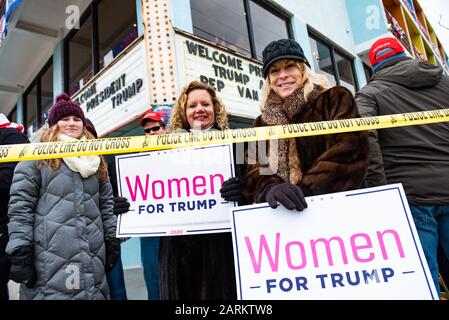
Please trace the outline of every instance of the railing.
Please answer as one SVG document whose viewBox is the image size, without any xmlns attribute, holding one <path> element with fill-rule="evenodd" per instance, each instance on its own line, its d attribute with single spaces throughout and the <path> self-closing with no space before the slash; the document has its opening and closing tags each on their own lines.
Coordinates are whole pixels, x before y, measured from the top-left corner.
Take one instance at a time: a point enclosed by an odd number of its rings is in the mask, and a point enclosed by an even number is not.
<svg viewBox="0 0 449 320">
<path fill-rule="evenodd" d="M 402 0 L 402 1 L 414 18 L 416 20 L 418 20 L 413 6 L 412 5 L 408 0 Z"/>
<path fill-rule="evenodd" d="M 441 57 L 440 53 L 438 49 L 431 40 L 430 43 L 435 55 L 437 55 L 440 59 Z"/>
<path fill-rule="evenodd" d="M 412 49 L 408 40 L 405 32 L 399 24 L 397 20 L 387 11 L 386 12 L 387 20 L 388 22 L 391 26 L 390 30 L 393 34 L 402 44 L 409 52 L 412 52 Z"/>
<path fill-rule="evenodd" d="M 423 55 L 418 49 L 415 45 L 413 45 L 413 49 L 416 57 L 417 58 L 423 61 L 427 61 Z"/>
<path fill-rule="evenodd" d="M 423 34 L 425 34 L 425 35 L 430 42 L 431 40 L 430 35 L 426 28 L 425 28 L 419 20 L 417 20 L 419 27 Z"/>
<path fill-rule="evenodd" d="M 412 53 L 413 52 L 410 44 L 406 37 L 402 38 L 398 38 L 401 43 L 405 48 L 408 52 Z"/>
</svg>

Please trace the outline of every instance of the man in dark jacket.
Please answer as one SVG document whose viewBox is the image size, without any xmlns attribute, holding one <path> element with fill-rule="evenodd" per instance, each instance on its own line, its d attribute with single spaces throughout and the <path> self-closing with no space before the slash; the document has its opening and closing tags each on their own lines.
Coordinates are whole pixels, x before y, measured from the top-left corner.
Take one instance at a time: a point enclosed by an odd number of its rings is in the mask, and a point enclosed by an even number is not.
<svg viewBox="0 0 449 320">
<path fill-rule="evenodd" d="M 8 233 L 7 224 L 9 220 L 7 215 L 9 199 L 10 188 L 15 167 L 18 162 L 11 162 L 7 163 L 0 163 L 0 300 L 9 300 L 8 288 L 7 284 L 9 279 L 10 265 L 9 259 L 5 252 L 6 246 L 9 240 Z M 12 123 L 7 119 L 5 115 L 0 113 L 0 146 L 6 145 L 27 143 L 29 142 L 26 136 L 22 133 L 23 129 L 23 126 Z"/>
<path fill-rule="evenodd" d="M 439 243 L 446 260 L 449 256 L 449 164 L 449 122 L 444 122 L 427 125 L 420 125 L 369 132 L 370 150 L 370 162 L 365 182 L 367 187 L 391 183 L 402 183 L 405 190 L 429 267 L 436 287 L 439 293 L 437 251 Z M 442 109 L 448 107 L 449 95 L 449 79 L 440 67 L 407 57 L 399 41 L 394 38 L 384 38 L 375 42 L 370 49 L 369 57 L 374 73 L 368 84 L 355 95 L 360 115 L 364 117 Z"/>
</svg>

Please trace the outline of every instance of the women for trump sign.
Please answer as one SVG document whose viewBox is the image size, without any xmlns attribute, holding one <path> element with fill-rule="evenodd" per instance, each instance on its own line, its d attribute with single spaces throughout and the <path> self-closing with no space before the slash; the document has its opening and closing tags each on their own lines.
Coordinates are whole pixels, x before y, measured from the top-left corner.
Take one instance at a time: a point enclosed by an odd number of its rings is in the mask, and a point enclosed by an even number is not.
<svg viewBox="0 0 449 320">
<path fill-rule="evenodd" d="M 118 220 L 117 229 L 117 237 L 144 236 L 163 236 L 208 233 L 227 232 L 231 231 L 229 210 L 236 204 L 223 200 L 219 191 L 224 181 L 234 175 L 234 167 L 232 145 L 219 145 L 204 147 L 168 150 L 117 156 L 116 163 L 119 191 L 120 195 L 127 198 L 130 203 L 130 212 L 121 215 Z"/>
<path fill-rule="evenodd" d="M 305 198 L 309 206 L 302 212 L 288 210 L 281 206 L 274 210 L 265 204 L 233 208 L 232 215 L 233 238 L 238 295 L 240 299 L 439 299 L 425 259 L 401 183 L 380 187 Z"/>
</svg>

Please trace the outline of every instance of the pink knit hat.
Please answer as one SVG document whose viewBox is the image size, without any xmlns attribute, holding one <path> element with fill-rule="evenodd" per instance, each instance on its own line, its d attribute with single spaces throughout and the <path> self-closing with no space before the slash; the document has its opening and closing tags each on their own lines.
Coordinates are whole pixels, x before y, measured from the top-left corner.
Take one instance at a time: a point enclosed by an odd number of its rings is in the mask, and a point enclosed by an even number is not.
<svg viewBox="0 0 449 320">
<path fill-rule="evenodd" d="M 79 105 L 71 100 L 68 94 L 62 93 L 56 97 L 56 103 L 52 106 L 48 118 L 48 123 L 50 128 L 55 124 L 61 119 L 68 116 L 75 116 L 79 118 L 84 122 L 85 117 L 83 111 Z"/>
</svg>

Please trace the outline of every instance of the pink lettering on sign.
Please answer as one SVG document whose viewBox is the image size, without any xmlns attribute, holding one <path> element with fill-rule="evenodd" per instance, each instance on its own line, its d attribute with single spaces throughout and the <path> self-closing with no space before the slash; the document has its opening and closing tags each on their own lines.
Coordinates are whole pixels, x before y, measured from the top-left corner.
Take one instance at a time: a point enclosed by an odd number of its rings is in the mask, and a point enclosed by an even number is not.
<svg viewBox="0 0 449 320">
<path fill-rule="evenodd" d="M 270 263 L 271 270 L 274 272 L 278 272 L 279 253 L 280 237 L 280 233 L 276 233 L 276 245 L 274 254 L 275 258 L 274 259 L 269 246 L 264 235 L 260 235 L 260 244 L 259 249 L 258 256 L 257 260 L 256 260 L 253 248 L 251 243 L 249 237 L 245 237 L 245 241 L 248 249 L 253 267 L 256 273 L 260 273 L 262 265 L 262 258 L 264 251 Z"/>
<path fill-rule="evenodd" d="M 154 199 L 158 200 L 168 197 L 169 199 L 176 198 L 189 197 L 193 194 L 198 196 L 207 194 L 212 195 L 216 193 L 221 187 L 224 181 L 224 176 L 218 173 L 207 176 L 196 176 L 192 178 L 185 177 L 173 178 L 162 180 L 150 180 L 150 173 L 143 176 L 125 177 L 126 185 L 132 201 L 136 201 L 138 199 L 144 201 Z"/>
<path fill-rule="evenodd" d="M 372 249 L 372 243 L 371 239 L 368 234 L 364 233 L 358 233 L 356 234 L 355 234 L 350 237 L 350 241 L 354 257 L 354 259 L 358 262 L 369 262 L 373 260 L 375 256 L 373 252 L 368 252 L 368 256 L 365 258 L 361 257 L 360 252 L 361 250 L 366 249 Z M 363 240 L 365 244 L 356 244 L 359 239 Z"/>
<path fill-rule="evenodd" d="M 405 258 L 403 247 L 398 232 L 392 229 L 388 229 L 383 231 L 377 231 L 373 237 L 366 233 L 358 233 L 351 235 L 348 240 L 338 236 L 326 238 L 311 239 L 303 242 L 295 240 L 285 243 L 281 243 L 281 233 L 276 233 L 275 238 L 270 240 L 264 235 L 260 235 L 258 241 L 252 242 L 250 236 L 244 237 L 247 250 L 255 273 L 260 273 L 263 267 L 263 263 L 267 264 L 272 272 L 277 272 L 279 268 L 279 262 L 285 258 L 286 264 L 291 270 L 299 270 L 307 267 L 309 258 L 313 262 L 312 267 L 317 268 L 324 265 L 333 266 L 338 263 L 345 265 L 349 263 L 350 259 L 356 262 L 365 263 L 370 262 L 377 258 L 379 259 L 388 260 L 392 257 L 396 257 Z"/>
<path fill-rule="evenodd" d="M 138 192 L 140 192 L 140 196 L 142 200 L 147 200 L 149 187 L 148 189 L 149 179 L 149 174 L 147 174 L 146 177 L 145 183 L 145 187 L 143 187 L 139 176 L 136 176 L 135 180 L 134 181 L 134 186 L 131 185 L 131 182 L 128 176 L 125 177 L 125 181 L 126 181 L 129 193 L 131 197 L 132 201 L 136 201 L 137 196 Z"/>
<path fill-rule="evenodd" d="M 206 181 L 205 177 L 201 176 L 195 176 L 193 179 L 193 191 L 195 195 L 199 196 L 201 195 L 205 195 L 207 192 L 206 185 Z"/>
<path fill-rule="evenodd" d="M 348 264 L 348 260 L 343 240 L 341 237 L 334 236 L 329 239 L 321 238 L 314 240 L 310 240 L 310 243 L 312 251 L 313 262 L 315 267 L 319 267 L 318 255 L 318 251 L 319 247 L 324 248 L 326 252 L 327 261 L 329 266 L 333 266 L 334 264 L 333 256 L 331 246 L 331 240 L 338 244 L 341 254 L 343 264 Z M 317 245 L 322 244 L 322 247 Z"/>
<path fill-rule="evenodd" d="M 168 179 L 169 191 L 169 199 L 173 198 L 173 190 L 176 190 L 177 192 L 176 194 L 178 198 L 182 196 L 182 190 L 185 190 L 186 194 L 186 196 L 190 196 L 189 179 L 184 177 L 179 179 L 175 178 L 171 179 Z"/>
</svg>

